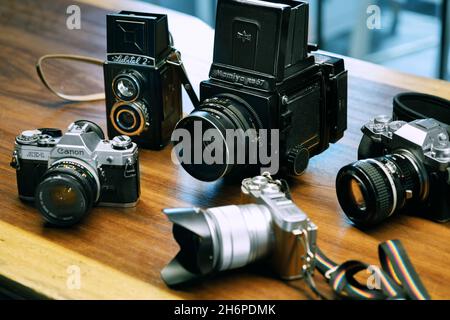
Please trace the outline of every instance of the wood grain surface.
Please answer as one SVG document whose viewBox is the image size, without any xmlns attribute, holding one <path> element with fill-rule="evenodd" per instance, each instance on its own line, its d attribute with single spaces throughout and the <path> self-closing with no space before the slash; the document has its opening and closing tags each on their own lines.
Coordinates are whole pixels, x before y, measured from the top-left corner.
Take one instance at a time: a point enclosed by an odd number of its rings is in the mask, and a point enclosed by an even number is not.
<svg viewBox="0 0 450 320">
<path fill-rule="evenodd" d="M 51 53 L 72 53 L 104 58 L 106 49 L 105 13 L 122 9 L 167 12 L 151 5 L 123 0 L 106 1 L 86 0 L 79 3 L 82 15 L 82 30 L 67 30 L 66 25 L 66 8 L 74 1 L 26 0 L 2 0 L 0 4 L 0 163 L 0 279 L 4 286 L 26 295 L 53 298 L 122 298 L 287 299 L 309 299 L 311 295 L 302 282 L 286 283 L 276 279 L 261 265 L 222 274 L 201 284 L 177 291 L 168 290 L 160 278 L 159 272 L 179 250 L 172 237 L 171 225 L 160 210 L 167 207 L 192 206 L 207 207 L 240 203 L 240 185 L 229 185 L 222 181 L 211 183 L 199 183 L 170 161 L 170 148 L 157 152 L 141 150 L 140 154 L 142 195 L 139 205 L 133 209 L 95 208 L 83 223 L 69 230 L 53 229 L 45 226 L 35 208 L 18 200 L 14 170 L 9 167 L 15 136 L 24 130 L 42 127 L 58 127 L 64 129 L 74 120 L 87 119 L 97 122 L 106 130 L 104 102 L 75 104 L 63 102 L 49 93 L 38 80 L 33 66 L 40 55 Z M 357 147 L 361 136 L 360 127 L 372 116 L 391 113 L 392 97 L 399 92 L 414 90 L 436 94 L 450 99 L 450 84 L 446 82 L 411 76 L 352 59 L 346 59 L 350 74 L 349 105 L 349 128 L 344 138 L 323 154 L 313 159 L 305 175 L 290 180 L 295 201 L 319 227 L 319 246 L 335 261 L 355 259 L 377 264 L 377 247 L 380 242 L 390 239 L 401 239 L 432 297 L 438 299 L 450 299 L 450 250 L 450 224 L 439 224 L 421 218 L 403 215 L 395 217 L 387 223 L 369 232 L 363 232 L 351 226 L 342 213 L 336 198 L 334 184 L 336 172 L 343 166 L 355 160 Z M 197 19 L 169 11 L 169 21 L 176 41 L 195 84 L 206 78 L 211 60 L 213 31 Z M 72 92 L 102 89 L 102 71 L 86 66 L 53 64 L 48 69 L 52 78 Z M 67 290 L 67 268 L 77 264 L 81 270 L 83 284 L 79 290 Z M 325 289 L 327 285 L 318 279 L 320 288 Z M 191 107 L 186 102 L 185 111 Z"/>
</svg>

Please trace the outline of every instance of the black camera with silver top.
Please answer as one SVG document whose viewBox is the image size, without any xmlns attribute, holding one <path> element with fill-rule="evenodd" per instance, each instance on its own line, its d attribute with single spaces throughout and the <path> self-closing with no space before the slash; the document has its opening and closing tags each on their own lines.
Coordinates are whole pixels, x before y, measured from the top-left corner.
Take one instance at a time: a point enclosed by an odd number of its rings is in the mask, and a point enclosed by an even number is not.
<svg viewBox="0 0 450 320">
<path fill-rule="evenodd" d="M 389 116 L 379 116 L 367 123 L 362 129 L 364 135 L 359 148 L 359 161 L 347 166 L 340 170 L 336 184 L 339 201 L 345 213 L 358 226 L 366 227 L 378 224 L 400 210 L 424 215 L 433 220 L 443 222 L 450 220 L 450 146 L 448 126 L 433 119 L 423 119 L 410 122 L 398 121 L 392 121 Z"/>
<path fill-rule="evenodd" d="M 164 269 L 161 274 L 167 285 L 174 286 L 186 283 L 217 272 L 239 268 L 266 258 L 279 278 L 287 280 L 302 278 L 304 274 L 314 270 L 316 249 L 317 227 L 310 221 L 305 213 L 293 203 L 286 187 L 280 180 L 274 180 L 267 174 L 242 181 L 242 191 L 250 200 L 251 204 L 237 205 L 205 209 L 192 208 L 188 209 L 167 209 L 163 211 L 173 224 L 173 236 L 180 246 L 180 252 Z"/>
<path fill-rule="evenodd" d="M 22 200 L 34 202 L 46 221 L 55 226 L 70 226 L 80 221 L 90 210 L 95 205 L 119 207 L 134 207 L 139 199 L 140 189 L 138 151 L 137 145 L 127 136 L 119 136 L 110 141 L 106 140 L 100 127 L 90 121 L 77 121 L 69 126 L 67 133 L 63 135 L 61 130 L 55 129 L 42 129 L 27 131 L 16 137 L 15 148 L 11 164 L 16 170 L 19 196 Z"/>
</svg>

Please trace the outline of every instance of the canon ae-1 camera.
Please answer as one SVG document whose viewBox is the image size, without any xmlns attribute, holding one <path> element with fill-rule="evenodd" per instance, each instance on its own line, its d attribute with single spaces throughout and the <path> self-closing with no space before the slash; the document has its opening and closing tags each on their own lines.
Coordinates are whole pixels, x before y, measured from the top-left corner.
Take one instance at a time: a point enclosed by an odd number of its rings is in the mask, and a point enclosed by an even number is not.
<svg viewBox="0 0 450 320">
<path fill-rule="evenodd" d="M 107 60 L 104 65 L 104 71 L 108 133 L 109 137 L 124 135 L 130 136 L 139 147 L 153 149 L 161 149 L 169 142 L 173 129 L 182 116 L 182 98 L 181 87 L 184 83 L 190 96 L 194 94 L 181 61 L 179 52 L 173 48 L 166 15 L 124 11 L 117 14 L 107 15 Z"/>
<path fill-rule="evenodd" d="M 266 173 L 265 175 L 247 179 L 242 182 L 242 192 L 252 200 L 253 204 L 237 205 L 205 209 L 192 208 L 188 209 L 167 209 L 163 211 L 173 224 L 173 234 L 180 247 L 180 251 L 174 259 L 164 268 L 161 274 L 163 279 L 168 286 L 175 286 L 189 282 L 217 272 L 243 267 L 259 260 L 266 259 L 280 278 L 290 280 L 301 278 L 307 273 L 311 273 L 315 266 L 317 228 L 308 218 L 305 213 L 293 203 L 284 184 L 278 180 L 274 180 Z"/>
<path fill-rule="evenodd" d="M 16 170 L 19 196 L 22 200 L 34 202 L 46 221 L 53 225 L 64 227 L 73 225 L 81 220 L 90 210 L 95 205 L 119 207 L 132 207 L 136 205 L 140 194 L 138 151 L 137 145 L 127 136 L 117 136 L 111 141 L 105 140 L 104 135 L 100 127 L 90 121 L 77 121 L 69 126 L 67 133 L 63 135 L 60 129 L 42 129 L 26 131 L 16 137 L 15 148 L 11 164 Z"/>
<path fill-rule="evenodd" d="M 322 152 L 342 137 L 347 127 L 347 73 L 342 59 L 309 52 L 312 46 L 308 46 L 308 32 L 309 6 L 306 2 L 286 0 L 272 1 L 246 0 L 218 0 L 213 63 L 210 72 L 210 79 L 200 84 L 201 103 L 192 113 L 177 124 L 177 128 L 191 133 L 189 139 L 177 137 L 173 138 L 176 152 L 181 164 L 188 173 L 199 180 L 212 181 L 228 175 L 242 178 L 243 172 L 267 170 L 274 174 L 278 167 L 289 174 L 298 175 L 304 172 L 310 158 Z M 279 159 L 279 166 L 265 163 L 265 158 L 252 159 L 256 153 L 269 153 L 267 149 L 272 149 L 271 159 Z M 213 153 L 214 161 L 197 158 L 203 153 Z M 208 132 L 212 130 L 220 132 L 208 139 Z M 210 150 L 213 145 L 220 147 L 221 151 Z M 263 131 L 270 131 L 263 140 Z M 230 136 L 228 132 L 236 132 L 236 137 Z M 271 135 L 278 131 L 278 138 Z"/>
<path fill-rule="evenodd" d="M 424 119 L 413 121 L 409 123 L 402 121 L 392 121 L 390 116 L 379 116 L 367 123 L 362 130 L 364 135 L 359 148 L 359 161 L 345 167 L 341 169 L 337 177 L 336 187 L 339 201 L 345 213 L 357 226 L 366 227 L 376 225 L 399 211 L 404 211 L 423 215 L 433 220 L 443 222 L 448 221 L 450 217 L 450 147 L 448 126 L 433 119 Z"/>
</svg>

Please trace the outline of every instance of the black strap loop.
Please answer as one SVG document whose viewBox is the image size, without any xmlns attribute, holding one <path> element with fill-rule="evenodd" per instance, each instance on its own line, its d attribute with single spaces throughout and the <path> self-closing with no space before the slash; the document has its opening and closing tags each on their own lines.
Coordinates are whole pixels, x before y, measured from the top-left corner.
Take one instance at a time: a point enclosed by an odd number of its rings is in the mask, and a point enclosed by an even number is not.
<svg viewBox="0 0 450 320">
<path fill-rule="evenodd" d="M 392 240 L 381 244 L 379 247 L 379 256 L 382 268 L 371 266 L 365 263 L 357 261 L 349 261 L 339 265 L 334 262 L 327 257 L 318 249 L 316 255 L 316 267 L 321 274 L 326 278 L 336 296 L 342 299 L 375 300 L 402 299 L 419 300 L 429 300 L 431 298 L 411 263 L 407 254 L 401 242 L 397 240 Z M 371 283 L 362 284 L 354 277 L 361 271 L 370 271 Z"/>
<path fill-rule="evenodd" d="M 393 116 L 395 120 L 401 120 L 409 122 L 420 119 L 432 118 L 445 124 L 450 125 L 450 101 L 440 97 L 420 93 L 408 92 L 397 95 L 394 99 L 393 106 Z"/>
</svg>

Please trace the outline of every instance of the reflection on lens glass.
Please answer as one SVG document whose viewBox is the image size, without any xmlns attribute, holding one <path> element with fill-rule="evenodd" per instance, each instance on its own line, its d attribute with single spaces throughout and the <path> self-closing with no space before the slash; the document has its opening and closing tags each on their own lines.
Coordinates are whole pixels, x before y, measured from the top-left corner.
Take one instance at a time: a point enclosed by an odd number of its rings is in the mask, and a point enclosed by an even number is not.
<svg viewBox="0 0 450 320">
<path fill-rule="evenodd" d="M 131 129 L 135 126 L 136 120 L 135 116 L 130 111 L 124 110 L 124 111 L 119 113 L 118 118 L 118 123 L 122 128 L 126 130 Z"/>
<path fill-rule="evenodd" d="M 361 183 L 355 179 L 350 179 L 350 184 L 349 191 L 351 195 L 351 199 L 358 209 L 363 211 L 367 209 L 367 207 L 365 199 L 363 194 L 362 187 Z"/>
<path fill-rule="evenodd" d="M 136 88 L 132 81 L 131 81 L 128 79 L 119 79 L 117 83 L 117 90 L 120 94 L 121 95 L 126 98 L 130 98 L 136 95 Z"/>
<path fill-rule="evenodd" d="M 59 183 L 55 183 L 47 187 L 46 192 L 43 196 L 47 209 L 52 213 L 60 217 L 68 217 L 73 215 L 79 208 L 84 206 L 84 197 L 79 189 L 70 186 L 65 184 Z"/>
</svg>

